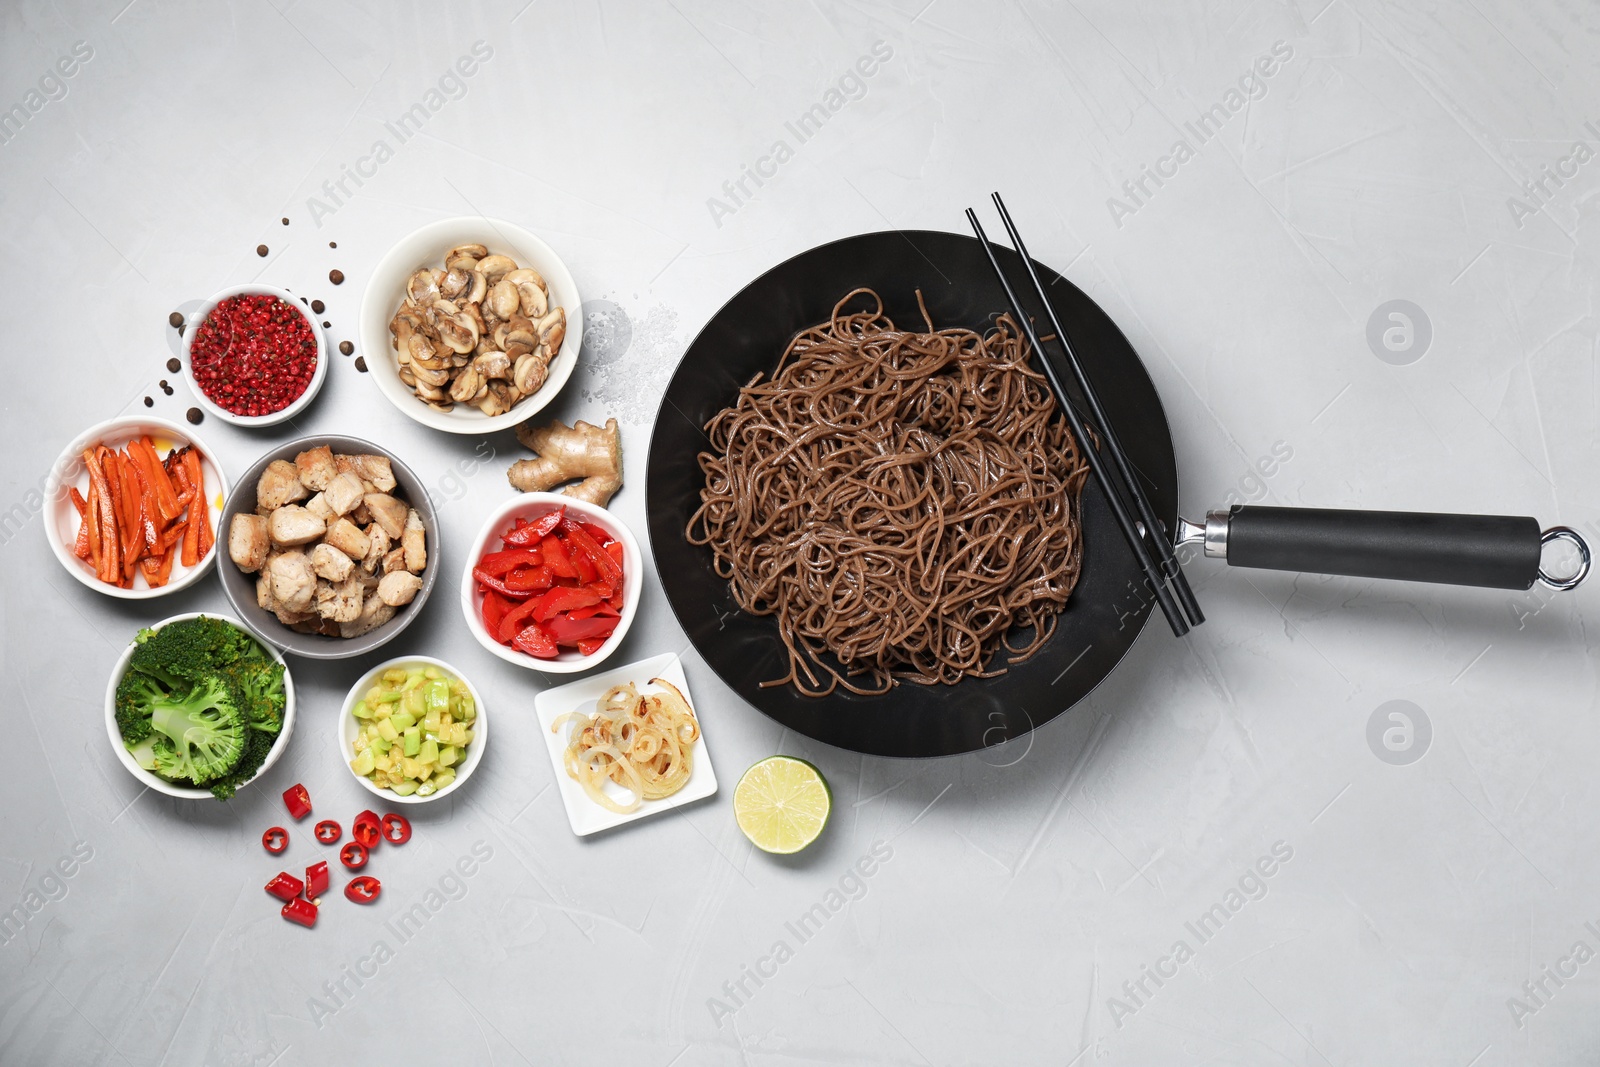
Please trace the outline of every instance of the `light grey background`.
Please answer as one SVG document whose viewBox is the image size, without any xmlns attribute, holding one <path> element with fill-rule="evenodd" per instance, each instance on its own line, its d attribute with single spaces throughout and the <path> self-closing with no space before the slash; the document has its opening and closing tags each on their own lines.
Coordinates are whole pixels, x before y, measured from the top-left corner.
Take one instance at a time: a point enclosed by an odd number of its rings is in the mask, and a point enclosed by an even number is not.
<svg viewBox="0 0 1600 1067">
<path fill-rule="evenodd" d="M 293 663 L 303 705 L 291 750 L 264 782 L 225 806 L 144 794 L 108 752 L 100 708 L 108 667 L 136 627 L 171 613 L 225 605 L 215 580 L 160 603 L 122 604 L 70 581 L 47 552 L 32 490 L 74 433 L 123 410 L 180 417 L 191 401 L 164 363 L 176 346 L 165 317 L 225 286 L 260 278 L 327 300 L 332 340 L 351 339 L 366 273 L 398 236 L 435 217 L 476 212 L 525 224 L 558 248 L 587 297 L 628 321 L 629 345 L 590 350 L 552 414 L 623 422 L 628 480 L 615 508 L 641 534 L 647 436 L 664 382 L 695 330 L 752 275 L 822 240 L 895 226 L 962 230 L 961 209 L 1001 187 L 1035 249 L 1104 305 L 1148 363 L 1172 420 L 1188 515 L 1234 501 L 1524 513 L 1597 530 L 1596 205 L 1600 199 L 1600 16 L 1584 2 L 1196 2 L 574 3 L 9 3 L 0 18 L 0 107 L 19 103 L 79 40 L 94 53 L 1 149 L 6 458 L 1 470 L 6 768 L 0 775 L 0 909 L 24 905 L 59 858 L 90 851 L 0 952 L 0 1061 L 8 1065 L 395 1062 L 703 1064 L 1581 1064 L 1600 1053 L 1595 684 L 1587 590 L 1556 597 L 1238 572 L 1201 559 L 1188 567 L 1211 621 L 1181 642 L 1155 623 L 1095 696 L 1027 741 L 961 758 L 914 763 L 859 758 L 786 733 L 732 696 L 691 652 L 684 659 L 724 791 L 713 800 L 585 842 L 569 833 L 531 708 L 539 677 L 497 662 L 472 644 L 455 607 L 458 549 L 505 493 L 515 440 L 447 437 L 412 424 L 343 358 L 298 425 L 249 434 L 208 420 L 201 429 L 235 476 L 273 443 L 318 430 L 359 433 L 393 448 L 437 490 L 447 567 L 425 615 L 386 651 L 440 654 L 472 673 L 496 722 L 486 762 L 457 800 L 419 813 L 414 842 L 378 859 L 387 895 L 366 911 L 334 898 L 315 932 L 285 925 L 261 884 L 324 854 L 302 825 L 281 864 L 256 843 L 294 780 L 342 822 L 365 804 L 333 747 L 335 712 L 362 664 Z M 837 810 L 820 844 L 787 862 L 752 852 L 731 819 L 730 785 L 753 760 L 781 750 L 815 760 L 833 783 Z M 479 40 L 494 54 L 337 204 L 324 193 Z M 1419 359 L 1384 347 L 1367 337 L 1372 313 L 1398 299 L 1422 309 L 1432 337 Z M 651 574 L 641 618 L 615 664 L 687 646 Z M 1391 700 L 1426 714 L 1432 743 L 1421 760 L 1396 760 L 1368 719 Z M 806 142 L 787 129 L 881 41 L 892 52 Z M 729 1018 L 709 1005 L 782 939 L 794 952 Z M 785 927 L 842 883 L 856 898 L 803 944 Z M 383 925 L 443 881 L 452 895 L 408 942 Z M 1239 888 L 1255 893 L 1203 944 L 1185 926 Z M 791 156 L 735 203 L 724 190 L 782 140 Z M 1276 46 L 1287 54 L 1246 98 L 1227 95 Z M 858 889 L 846 872 L 879 840 L 893 852 Z M 1149 166 L 1173 175 L 1131 201 L 1121 188 Z M 458 884 L 447 875 L 478 841 L 491 856 Z M 1293 855 L 1258 885 L 1249 872 L 1278 843 Z M 1185 128 L 1216 104 L 1221 132 L 1203 143 Z M 1129 998 L 1146 965 L 1177 974 Z M 1181 135 L 1194 157 L 1163 165 Z M 1162 963 L 1180 939 L 1194 958 Z"/>
</svg>

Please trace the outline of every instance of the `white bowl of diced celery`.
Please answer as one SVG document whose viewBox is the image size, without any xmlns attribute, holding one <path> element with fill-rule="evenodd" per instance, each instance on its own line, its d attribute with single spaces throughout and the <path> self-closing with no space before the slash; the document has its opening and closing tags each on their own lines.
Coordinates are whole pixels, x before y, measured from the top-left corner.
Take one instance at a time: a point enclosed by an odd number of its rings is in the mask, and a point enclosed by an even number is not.
<svg viewBox="0 0 1600 1067">
<path fill-rule="evenodd" d="M 350 691 L 343 706 L 339 734 L 342 761 L 368 790 L 392 804 L 424 803 L 448 795 L 462 785 L 480 762 L 487 738 L 487 719 L 481 695 L 459 671 L 439 659 L 423 656 L 404 656 L 386 661 L 367 672 Z"/>
</svg>

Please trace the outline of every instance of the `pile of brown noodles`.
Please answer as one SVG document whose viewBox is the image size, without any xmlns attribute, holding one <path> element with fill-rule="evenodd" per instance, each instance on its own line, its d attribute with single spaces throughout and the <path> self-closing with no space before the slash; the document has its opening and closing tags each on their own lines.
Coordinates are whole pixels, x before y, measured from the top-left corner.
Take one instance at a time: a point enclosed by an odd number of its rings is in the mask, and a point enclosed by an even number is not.
<svg viewBox="0 0 1600 1067">
<path fill-rule="evenodd" d="M 924 306 L 925 332 L 901 331 L 885 314 L 876 292 L 857 288 L 836 304 L 831 319 L 795 336 L 770 379 L 758 374 L 705 428 L 713 449 L 698 456 L 707 483 L 686 534 L 691 543 L 709 545 L 740 609 L 776 618 L 790 658 L 790 672 L 763 685 L 793 684 L 802 695 L 825 696 L 841 685 L 855 694 L 882 693 L 901 679 L 928 685 L 1004 673 L 993 661 L 1003 645 L 1019 663 L 1046 642 L 1078 578 L 1082 552 L 1077 500 L 1089 469 L 1042 375 L 1028 367 L 1029 346 L 1010 316 L 1000 316 L 986 335 L 965 329 L 935 330 Z M 1013 628 L 1032 628 L 1020 646 L 1006 637 Z M 845 307 L 864 294 L 872 308 L 849 312 Z"/>
</svg>

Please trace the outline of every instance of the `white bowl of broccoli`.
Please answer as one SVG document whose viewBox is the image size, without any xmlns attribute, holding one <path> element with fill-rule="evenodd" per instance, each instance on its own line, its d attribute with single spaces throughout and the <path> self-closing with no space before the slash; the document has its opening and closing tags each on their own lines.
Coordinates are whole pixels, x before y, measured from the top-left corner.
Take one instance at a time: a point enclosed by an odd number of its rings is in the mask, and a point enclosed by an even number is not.
<svg viewBox="0 0 1600 1067">
<path fill-rule="evenodd" d="M 226 799 L 268 770 L 279 757 L 292 733 L 295 708 L 294 688 L 282 653 L 236 619 L 212 613 L 189 613 L 174 616 L 138 632 L 120 657 L 107 688 L 105 707 L 108 734 L 120 762 L 144 785 L 173 797 Z"/>
</svg>

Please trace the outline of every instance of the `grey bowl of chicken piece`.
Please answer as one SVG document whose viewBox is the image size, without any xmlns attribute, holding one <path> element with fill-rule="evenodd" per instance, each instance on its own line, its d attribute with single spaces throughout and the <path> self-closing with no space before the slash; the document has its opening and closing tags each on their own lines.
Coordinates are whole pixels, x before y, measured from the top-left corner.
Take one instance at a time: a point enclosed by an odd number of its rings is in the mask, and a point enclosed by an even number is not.
<svg viewBox="0 0 1600 1067">
<path fill-rule="evenodd" d="M 434 586 L 442 564 L 439 523 L 424 485 L 413 471 L 386 449 L 362 439 L 338 435 L 314 435 L 287 443 L 263 455 L 238 481 L 223 510 L 218 529 L 219 571 L 227 598 L 239 618 L 286 653 L 313 659 L 342 659 L 361 655 L 384 645 L 402 632 L 421 611 Z M 297 456 L 326 446 L 336 456 L 376 456 L 386 458 L 396 486 L 386 494 L 415 511 L 424 528 L 426 561 L 417 576 L 422 583 L 408 604 L 394 609 L 392 616 L 366 629 L 367 620 L 355 620 L 350 629 L 364 631 L 348 637 L 303 632 L 292 628 L 273 610 L 263 607 L 258 597 L 258 573 L 247 573 L 235 562 L 230 544 L 235 514 L 257 515 L 258 492 L 263 476 L 277 460 L 294 466 Z M 367 523 L 355 523 L 364 533 L 378 523 L 369 513 Z M 307 489 L 307 496 L 292 503 L 303 506 L 315 495 Z M 370 606 L 374 591 L 364 592 L 364 606 Z M 374 570 L 377 578 L 385 574 L 381 561 Z M 352 558 L 359 578 L 363 561 Z M 391 550 L 401 547 L 400 539 L 392 540 Z M 305 625 L 320 624 L 320 619 L 303 621 Z M 275 477 L 283 474 L 283 468 L 274 468 Z M 299 546 L 310 551 L 315 543 Z"/>
</svg>

